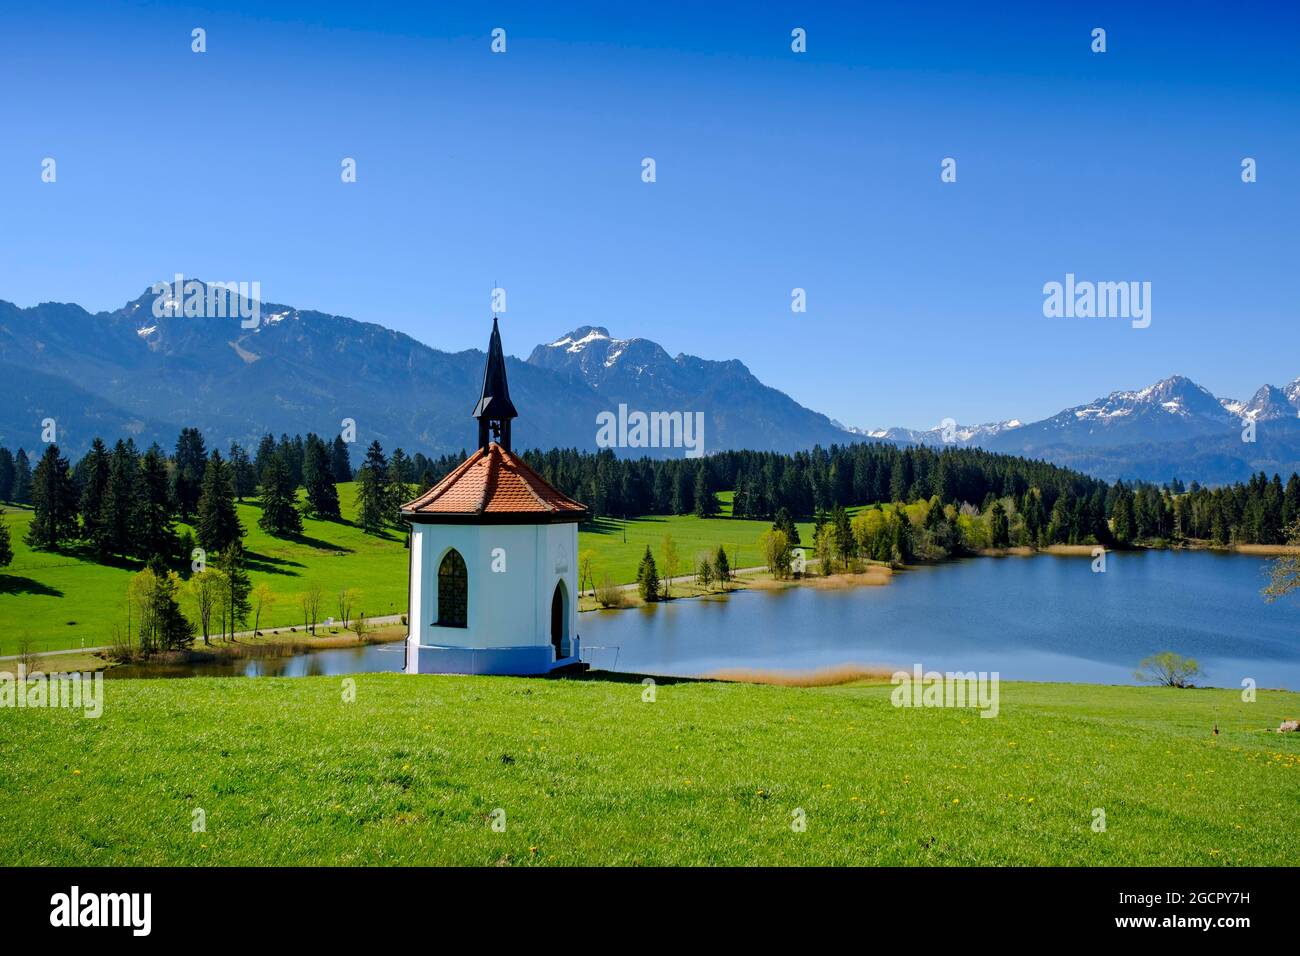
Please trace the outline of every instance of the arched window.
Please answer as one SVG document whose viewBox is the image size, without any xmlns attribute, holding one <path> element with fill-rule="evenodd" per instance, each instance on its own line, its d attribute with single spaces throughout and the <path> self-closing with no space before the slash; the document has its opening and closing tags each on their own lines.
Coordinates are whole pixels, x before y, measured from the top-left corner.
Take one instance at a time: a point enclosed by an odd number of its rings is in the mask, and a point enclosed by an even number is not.
<svg viewBox="0 0 1300 956">
<path fill-rule="evenodd" d="M 467 570 L 464 560 L 456 550 L 452 549 L 447 552 L 440 565 L 438 573 L 438 626 L 467 628 L 467 609 L 468 597 Z"/>
</svg>

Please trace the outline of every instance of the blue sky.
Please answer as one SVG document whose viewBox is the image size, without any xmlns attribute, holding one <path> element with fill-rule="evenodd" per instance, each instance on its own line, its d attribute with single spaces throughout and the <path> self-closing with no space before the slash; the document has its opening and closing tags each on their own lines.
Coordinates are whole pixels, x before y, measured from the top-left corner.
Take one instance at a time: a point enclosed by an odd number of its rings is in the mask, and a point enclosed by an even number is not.
<svg viewBox="0 0 1300 956">
<path fill-rule="evenodd" d="M 178 271 L 201 278 L 261 282 L 264 299 L 382 323 L 444 350 L 485 347 L 492 283 L 506 288 L 505 350 L 517 356 L 584 323 L 711 358 L 740 358 L 763 380 L 843 422 L 866 426 L 1043 417 L 1106 392 L 1179 372 L 1234 398 L 1299 376 L 1300 6 L 1293 4 L 672 4 L 609 5 L 238 3 L 220 5 L 53 3 L 6 5 L 0 19 L 0 297 L 24 305 L 55 299 L 110 310 Z M 1070 272 L 1084 279 L 1152 282 L 1152 326 L 1138 331 L 1121 319 L 1044 319 L 1042 285 Z M 358 183 L 340 183 L 342 158 L 357 159 Z M 939 182 L 942 158 L 957 159 L 958 182 Z M 807 289 L 808 312 L 790 312 L 791 288 Z M 207 29 L 208 53 L 190 52 L 192 28 Z M 1259 182 L 1241 183 L 1240 161 L 1257 159 Z M 1092 28 L 1107 29 L 1107 53 L 1089 51 Z M 792 28 L 807 30 L 808 53 L 790 52 Z M 40 182 L 40 161 L 56 158 L 58 182 Z M 641 182 L 641 159 L 656 159 L 657 183 Z M 490 32 L 506 29 L 507 53 L 491 53 Z"/>
</svg>

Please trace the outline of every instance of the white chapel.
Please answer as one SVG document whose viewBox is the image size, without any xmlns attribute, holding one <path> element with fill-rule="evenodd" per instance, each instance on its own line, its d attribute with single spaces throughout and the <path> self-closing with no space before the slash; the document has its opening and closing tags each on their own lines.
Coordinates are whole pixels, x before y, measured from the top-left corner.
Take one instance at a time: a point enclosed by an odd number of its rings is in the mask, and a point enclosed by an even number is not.
<svg viewBox="0 0 1300 956">
<path fill-rule="evenodd" d="M 587 508 L 552 487 L 511 450 L 511 422 L 518 414 L 509 396 L 500 332 L 494 317 L 481 394 L 472 416 L 478 420 L 478 450 L 427 492 L 402 507 L 402 517 L 411 523 L 406 673 L 440 673 L 533 675 L 580 665 L 577 626 L 577 526 L 587 516 Z"/>
</svg>

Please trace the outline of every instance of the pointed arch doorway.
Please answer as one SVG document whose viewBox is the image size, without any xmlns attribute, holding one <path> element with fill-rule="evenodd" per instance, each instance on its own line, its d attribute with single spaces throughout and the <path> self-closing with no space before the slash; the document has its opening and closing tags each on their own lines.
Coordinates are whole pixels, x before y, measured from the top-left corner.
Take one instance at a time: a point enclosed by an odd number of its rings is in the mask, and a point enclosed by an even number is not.
<svg viewBox="0 0 1300 956">
<path fill-rule="evenodd" d="M 567 595 L 563 581 L 558 581 L 553 596 L 551 607 L 551 641 L 557 660 L 567 656 L 569 644 L 567 629 L 568 620 Z"/>
</svg>

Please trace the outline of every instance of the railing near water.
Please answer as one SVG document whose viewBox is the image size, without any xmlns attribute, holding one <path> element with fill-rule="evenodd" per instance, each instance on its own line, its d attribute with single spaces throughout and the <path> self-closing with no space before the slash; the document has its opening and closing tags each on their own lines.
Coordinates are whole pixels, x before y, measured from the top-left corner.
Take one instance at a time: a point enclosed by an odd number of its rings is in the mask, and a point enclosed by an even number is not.
<svg viewBox="0 0 1300 956">
<path fill-rule="evenodd" d="M 612 671 L 617 670 L 617 662 L 620 649 L 620 645 L 588 645 L 584 643 L 579 646 L 579 659 L 588 664 L 591 668 Z M 599 666 L 593 658 L 589 656 L 590 652 L 605 652 L 606 657 L 609 651 L 613 651 L 613 661 L 606 666 Z"/>
</svg>

